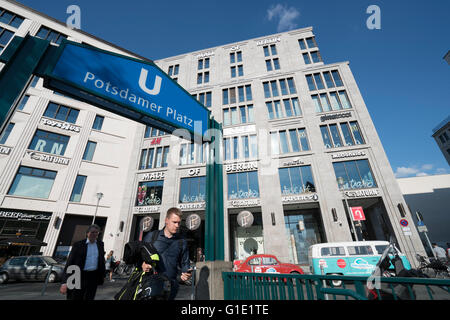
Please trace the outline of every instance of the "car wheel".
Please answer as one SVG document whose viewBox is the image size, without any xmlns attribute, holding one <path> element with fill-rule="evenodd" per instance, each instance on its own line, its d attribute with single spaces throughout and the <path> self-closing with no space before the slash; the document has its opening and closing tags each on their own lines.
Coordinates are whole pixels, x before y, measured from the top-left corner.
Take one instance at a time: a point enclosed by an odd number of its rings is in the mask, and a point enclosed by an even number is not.
<svg viewBox="0 0 450 320">
<path fill-rule="evenodd" d="M 296 271 L 293 271 L 289 273 L 292 275 L 300 275 L 302 274 Z M 305 284 L 305 280 L 304 279 L 300 279 L 300 283 Z M 291 280 L 293 280 L 292 278 Z"/>
<path fill-rule="evenodd" d="M 6 284 L 8 282 L 9 278 L 8 274 L 7 273 L 4 273 L 0 274 L 0 284 Z"/>
<path fill-rule="evenodd" d="M 55 272 L 52 272 L 49 276 L 48 281 L 49 283 L 53 283 L 56 282 L 57 276 Z"/>
</svg>

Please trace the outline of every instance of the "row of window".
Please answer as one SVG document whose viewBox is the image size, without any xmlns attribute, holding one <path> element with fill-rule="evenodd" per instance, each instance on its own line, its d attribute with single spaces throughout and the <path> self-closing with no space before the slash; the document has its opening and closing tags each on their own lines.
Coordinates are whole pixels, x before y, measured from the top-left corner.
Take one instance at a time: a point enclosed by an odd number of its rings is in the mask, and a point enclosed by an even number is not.
<svg viewBox="0 0 450 320">
<path fill-rule="evenodd" d="M 56 171 L 20 166 L 8 193 L 12 195 L 48 199 L 57 173 Z M 332 163 L 340 190 L 371 188 L 377 187 L 374 177 L 367 159 Z M 315 182 L 310 165 L 285 168 L 279 168 L 279 178 L 282 195 L 295 195 L 316 192 Z M 228 186 L 228 200 L 238 199 L 259 198 L 260 195 L 257 170 L 248 172 L 232 173 L 227 174 Z M 179 203 L 200 202 L 205 200 L 206 188 L 206 177 L 196 177 L 180 178 Z M 135 206 L 157 205 L 161 204 L 164 180 L 139 182 Z M 87 179 L 85 175 L 77 175 L 70 198 L 71 202 L 80 202 Z"/>
<path fill-rule="evenodd" d="M 0 7 L 0 22 L 11 26 L 18 29 L 24 20 L 24 18 L 16 14 L 5 9 Z"/>
<path fill-rule="evenodd" d="M 363 136 L 357 121 L 351 121 L 324 125 L 320 126 L 323 141 L 325 148 L 337 148 L 345 146 L 351 146 L 365 143 Z M 270 138 L 271 154 L 274 155 L 297 152 L 309 151 L 311 149 L 305 128 L 293 128 L 293 129 L 274 131 L 270 133 Z M 258 143 L 256 134 L 250 134 L 231 137 L 225 137 L 223 141 L 224 160 L 254 159 L 258 157 Z M 189 143 L 181 144 L 180 150 L 179 165 L 206 163 L 207 144 Z M 140 170 L 167 166 L 167 154 L 169 151 L 169 147 L 164 147 L 164 151 L 156 152 L 156 154 L 162 155 L 162 162 L 154 159 L 155 148 L 145 149 L 142 150 L 139 168 Z M 239 109 L 235 108 L 227 113 L 227 117 L 231 116 L 232 121 L 246 121 L 249 113 L 248 105 Z"/>
<path fill-rule="evenodd" d="M 263 51 L 265 59 L 266 69 L 268 72 L 281 69 L 277 50 L 275 43 L 270 45 L 263 46 Z M 242 62 L 242 51 L 239 51 L 230 53 L 230 68 L 231 78 L 240 77 L 244 76 L 244 71 L 243 64 L 237 64 Z M 206 69 L 210 69 L 210 58 L 202 58 L 198 60 L 197 70 L 202 72 L 197 72 L 197 84 L 209 83 L 209 71 L 203 72 Z M 305 64 L 317 63 L 323 61 L 318 50 L 303 52 L 302 54 Z M 308 50 L 312 48 L 318 48 L 314 37 L 310 37 L 308 38 L 298 40 L 301 50 Z M 179 74 L 179 64 L 177 64 L 168 66 L 168 72 L 169 76 L 175 76 Z M 306 47 L 305 40 L 308 45 L 308 48 Z"/>
<path fill-rule="evenodd" d="M 328 89 L 339 87 L 343 86 L 343 83 L 338 71 L 339 70 L 333 70 L 331 71 L 326 71 L 321 73 L 317 73 L 311 74 L 306 75 L 306 78 L 308 85 L 310 91 L 313 91 L 325 89 L 325 87 L 323 79 L 325 79 L 325 82 Z"/>
</svg>

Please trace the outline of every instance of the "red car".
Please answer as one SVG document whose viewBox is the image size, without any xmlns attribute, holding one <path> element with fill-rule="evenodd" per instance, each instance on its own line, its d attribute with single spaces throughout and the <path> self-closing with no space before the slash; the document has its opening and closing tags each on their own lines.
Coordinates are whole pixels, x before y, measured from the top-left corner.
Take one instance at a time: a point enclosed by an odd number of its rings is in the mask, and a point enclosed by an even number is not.
<svg viewBox="0 0 450 320">
<path fill-rule="evenodd" d="M 304 274 L 304 271 L 298 266 L 293 264 L 285 263 L 281 263 L 274 255 L 266 254 L 257 254 L 249 257 L 245 260 L 234 260 L 234 266 L 233 271 L 238 272 L 266 273 L 294 274 Z"/>
</svg>

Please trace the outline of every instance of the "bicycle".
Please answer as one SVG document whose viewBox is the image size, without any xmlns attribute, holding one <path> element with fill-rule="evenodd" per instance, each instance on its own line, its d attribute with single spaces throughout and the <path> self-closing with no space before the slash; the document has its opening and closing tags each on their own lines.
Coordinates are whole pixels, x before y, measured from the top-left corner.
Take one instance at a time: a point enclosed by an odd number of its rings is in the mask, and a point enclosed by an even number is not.
<svg viewBox="0 0 450 320">
<path fill-rule="evenodd" d="M 450 278 L 450 274 L 448 266 L 439 260 L 433 259 L 432 260 L 419 254 L 416 254 L 416 258 L 419 262 L 420 264 L 418 267 L 418 269 L 431 278 Z"/>
</svg>

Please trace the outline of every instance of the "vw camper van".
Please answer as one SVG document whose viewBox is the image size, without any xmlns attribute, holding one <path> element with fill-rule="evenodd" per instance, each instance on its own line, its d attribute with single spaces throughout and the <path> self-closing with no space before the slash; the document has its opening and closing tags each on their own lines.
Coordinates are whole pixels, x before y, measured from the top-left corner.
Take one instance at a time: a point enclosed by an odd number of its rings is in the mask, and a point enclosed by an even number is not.
<svg viewBox="0 0 450 320">
<path fill-rule="evenodd" d="M 321 275 L 321 274 L 328 275 L 361 276 L 370 276 L 372 272 L 375 268 L 384 251 L 389 244 L 389 241 L 357 241 L 355 242 L 341 242 L 316 244 L 309 247 L 308 255 L 310 268 L 312 274 Z M 411 269 L 411 265 L 404 254 L 400 254 L 403 264 L 407 270 Z M 338 286 L 342 283 L 339 281 L 333 281 L 334 285 Z"/>
</svg>

